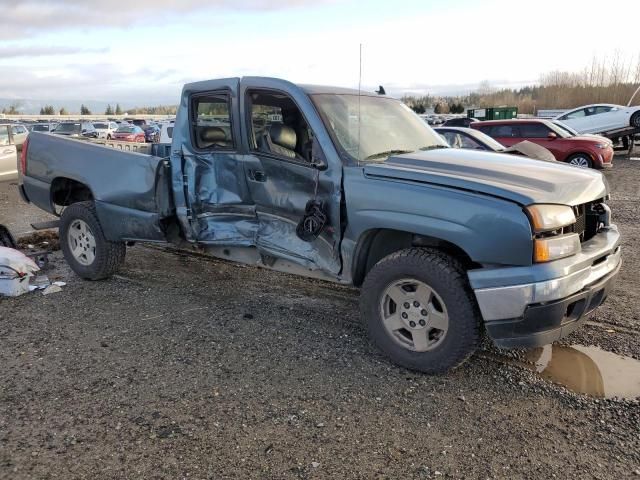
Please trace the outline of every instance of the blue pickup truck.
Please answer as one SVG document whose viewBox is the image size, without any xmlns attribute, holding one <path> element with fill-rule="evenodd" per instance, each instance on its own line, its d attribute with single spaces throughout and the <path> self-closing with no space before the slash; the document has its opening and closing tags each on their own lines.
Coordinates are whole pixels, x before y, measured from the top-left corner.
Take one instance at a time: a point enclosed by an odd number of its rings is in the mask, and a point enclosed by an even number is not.
<svg viewBox="0 0 640 480">
<path fill-rule="evenodd" d="M 20 158 L 20 190 L 24 199 L 60 217 L 60 240 L 66 260 L 80 277 L 92 280 L 108 278 L 124 263 L 126 246 L 136 242 L 159 242 L 198 247 L 219 258 L 361 287 L 361 315 L 373 342 L 398 364 L 428 373 L 443 372 L 460 364 L 474 352 L 484 330 L 499 347 L 529 347 L 549 343 L 573 331 L 605 300 L 621 264 L 620 238 L 607 204 L 608 186 L 600 172 L 501 154 L 453 149 L 401 102 L 387 96 L 332 87 L 298 85 L 275 78 L 243 77 L 190 83 L 184 87 L 170 145 L 155 145 L 153 155 L 123 151 L 87 141 L 62 138 L 43 133 L 31 133 Z"/>
</svg>

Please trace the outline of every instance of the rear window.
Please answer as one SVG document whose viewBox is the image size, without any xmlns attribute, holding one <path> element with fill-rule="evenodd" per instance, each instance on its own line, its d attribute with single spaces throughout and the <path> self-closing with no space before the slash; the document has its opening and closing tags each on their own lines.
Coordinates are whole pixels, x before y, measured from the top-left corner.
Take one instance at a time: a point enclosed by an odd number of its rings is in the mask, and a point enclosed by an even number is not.
<svg viewBox="0 0 640 480">
<path fill-rule="evenodd" d="M 81 128 L 80 127 L 80 123 L 62 123 L 57 126 L 54 131 L 57 132 L 68 133 L 75 132 L 79 132 Z"/>
<path fill-rule="evenodd" d="M 137 129 L 133 126 L 120 126 L 117 130 L 116 132 L 119 133 L 134 133 L 136 130 Z"/>
<path fill-rule="evenodd" d="M 108 124 L 104 123 L 93 123 L 94 128 L 99 129 L 107 129 L 109 128 Z"/>
<path fill-rule="evenodd" d="M 35 125 L 32 127 L 32 131 L 41 132 L 48 132 L 49 130 L 49 126 L 47 125 L 37 124 L 39 125 Z"/>
</svg>

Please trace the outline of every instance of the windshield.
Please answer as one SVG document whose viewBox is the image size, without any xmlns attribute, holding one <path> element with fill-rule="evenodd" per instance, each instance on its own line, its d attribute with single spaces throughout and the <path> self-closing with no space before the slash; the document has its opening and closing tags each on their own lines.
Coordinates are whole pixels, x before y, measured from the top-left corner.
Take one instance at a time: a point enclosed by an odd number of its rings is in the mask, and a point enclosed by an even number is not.
<svg viewBox="0 0 640 480">
<path fill-rule="evenodd" d="M 44 125 L 40 124 L 39 125 L 35 125 L 32 127 L 32 131 L 41 132 L 48 132 L 49 130 L 49 126 L 45 124 Z"/>
<path fill-rule="evenodd" d="M 578 132 L 564 123 L 557 121 L 553 121 L 554 125 L 555 125 L 572 136 L 577 136 Z"/>
<path fill-rule="evenodd" d="M 339 94 L 316 94 L 311 96 L 322 115 L 328 129 L 330 129 L 342 149 L 354 160 L 368 162 L 382 162 L 391 155 L 435 148 L 448 148 L 446 142 L 427 125 L 408 107 L 399 101 L 390 98 Z"/>
<path fill-rule="evenodd" d="M 109 128 L 108 124 L 104 123 L 93 123 L 94 128 L 99 129 L 107 129 Z"/>
<path fill-rule="evenodd" d="M 488 135 L 476 130 L 468 129 L 468 133 L 479 141 L 490 147 L 492 149 L 496 151 L 501 151 L 505 149 L 504 145 L 503 145 Z"/>
<path fill-rule="evenodd" d="M 117 129 L 116 133 L 134 133 L 136 130 L 134 126 L 121 126 Z"/>
<path fill-rule="evenodd" d="M 62 123 L 57 126 L 54 131 L 57 132 L 68 133 L 79 132 L 81 129 L 80 123 Z"/>
<path fill-rule="evenodd" d="M 565 138 L 569 138 L 573 136 L 575 136 L 569 133 L 564 129 L 559 126 L 555 123 L 550 121 L 548 121 L 544 123 L 554 132 L 559 136 L 557 137 Z"/>
</svg>

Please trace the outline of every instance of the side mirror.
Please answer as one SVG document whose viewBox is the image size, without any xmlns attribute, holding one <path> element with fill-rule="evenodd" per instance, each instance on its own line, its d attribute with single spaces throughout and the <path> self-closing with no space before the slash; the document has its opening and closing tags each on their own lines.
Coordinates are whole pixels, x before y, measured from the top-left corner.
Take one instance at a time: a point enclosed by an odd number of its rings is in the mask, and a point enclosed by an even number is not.
<svg viewBox="0 0 640 480">
<path fill-rule="evenodd" d="M 324 170 L 328 168 L 328 163 L 325 155 L 319 143 L 318 139 L 314 136 L 312 143 L 311 156 L 311 165 L 315 168 L 319 170 Z"/>
<path fill-rule="evenodd" d="M 555 140 L 557 138 L 557 134 L 554 132 L 549 132 L 547 136 L 547 138 L 551 140 Z"/>
</svg>

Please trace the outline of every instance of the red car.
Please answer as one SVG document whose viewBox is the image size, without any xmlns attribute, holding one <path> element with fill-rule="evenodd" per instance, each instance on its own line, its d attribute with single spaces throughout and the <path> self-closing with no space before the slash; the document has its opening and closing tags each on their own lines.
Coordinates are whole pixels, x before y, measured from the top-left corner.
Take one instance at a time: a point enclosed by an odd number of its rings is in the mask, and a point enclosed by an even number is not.
<svg viewBox="0 0 640 480">
<path fill-rule="evenodd" d="M 471 123 L 470 127 L 479 130 L 488 135 L 507 147 L 522 141 L 527 140 L 542 146 L 551 151 L 557 160 L 581 167 L 602 168 L 608 168 L 612 167 L 613 149 L 610 143 L 606 143 L 592 136 L 573 136 L 550 121 L 541 119 L 514 119 L 504 120 L 486 121 Z"/>
<path fill-rule="evenodd" d="M 145 134 L 143 130 L 139 127 L 134 125 L 121 125 L 115 132 L 112 137 L 115 140 L 141 143 L 145 143 Z"/>
</svg>

